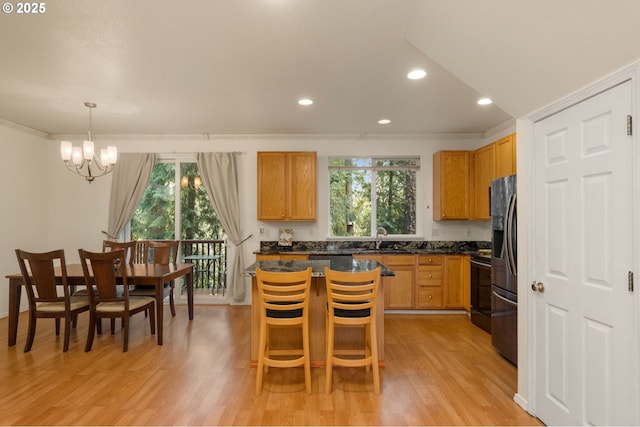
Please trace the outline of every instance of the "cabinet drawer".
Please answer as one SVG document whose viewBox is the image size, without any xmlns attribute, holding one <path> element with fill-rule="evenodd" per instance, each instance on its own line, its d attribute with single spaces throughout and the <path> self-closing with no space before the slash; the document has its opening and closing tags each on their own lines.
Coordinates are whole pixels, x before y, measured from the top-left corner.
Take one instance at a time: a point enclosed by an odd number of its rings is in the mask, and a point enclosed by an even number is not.
<svg viewBox="0 0 640 427">
<path fill-rule="evenodd" d="M 442 308 L 442 291 L 441 287 L 418 287 L 418 308 Z"/>
<path fill-rule="evenodd" d="M 418 266 L 418 286 L 440 286 L 442 277 L 442 268 L 439 266 Z"/>
<path fill-rule="evenodd" d="M 415 265 L 415 255 L 383 255 L 383 264 L 388 265 Z"/>
<path fill-rule="evenodd" d="M 309 256 L 305 254 L 281 254 L 280 256 L 280 260 L 308 260 Z"/>
<path fill-rule="evenodd" d="M 419 255 L 418 258 L 418 264 L 423 265 L 441 265 L 442 263 L 442 255 Z"/>
<path fill-rule="evenodd" d="M 271 255 L 263 254 L 256 254 L 256 261 L 267 260 L 280 260 L 280 255 L 276 254 Z"/>
</svg>

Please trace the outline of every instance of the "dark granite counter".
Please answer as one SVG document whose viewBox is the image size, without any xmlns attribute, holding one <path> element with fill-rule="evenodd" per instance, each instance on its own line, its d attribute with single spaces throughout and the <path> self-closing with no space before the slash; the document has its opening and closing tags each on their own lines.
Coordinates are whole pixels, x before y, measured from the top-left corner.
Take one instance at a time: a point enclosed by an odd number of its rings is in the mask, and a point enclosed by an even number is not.
<svg viewBox="0 0 640 427">
<path fill-rule="evenodd" d="M 265 241 L 260 242 L 260 250 L 253 253 L 266 255 L 273 254 L 330 255 L 354 255 L 369 254 L 374 255 L 397 254 L 444 254 L 479 255 L 480 251 L 491 248 L 491 242 L 479 241 L 401 241 L 383 240 L 378 250 L 374 241 L 304 241 L 296 242 L 290 247 L 279 247 L 277 242 Z"/>
<path fill-rule="evenodd" d="M 255 269 L 258 267 L 265 271 L 284 272 L 291 272 L 304 270 L 310 266 L 312 267 L 312 277 L 324 277 L 324 270 L 325 266 L 329 266 L 333 270 L 351 272 L 369 271 L 381 266 L 381 276 L 395 276 L 394 272 L 379 262 L 372 260 L 355 260 L 347 258 L 348 259 L 328 260 L 292 260 L 270 261 L 257 261 L 245 269 L 242 273 L 247 276 L 255 276 Z"/>
</svg>

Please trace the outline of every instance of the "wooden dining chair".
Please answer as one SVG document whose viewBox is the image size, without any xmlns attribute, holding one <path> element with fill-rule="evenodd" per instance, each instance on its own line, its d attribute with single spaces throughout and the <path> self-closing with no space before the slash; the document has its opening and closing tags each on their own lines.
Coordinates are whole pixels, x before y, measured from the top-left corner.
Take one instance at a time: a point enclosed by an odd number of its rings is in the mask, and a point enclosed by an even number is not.
<svg viewBox="0 0 640 427">
<path fill-rule="evenodd" d="M 144 253 L 143 258 L 146 262 L 154 264 L 168 264 L 177 262 L 180 240 L 148 240 L 140 244 L 144 249 Z M 130 295 L 141 296 L 150 296 L 155 297 L 155 286 L 151 285 L 137 285 L 130 291 Z M 174 280 L 164 285 L 163 293 L 164 297 L 169 296 L 169 303 L 172 316 L 176 315 L 174 296 L 174 289 L 175 287 Z"/>
<path fill-rule="evenodd" d="M 102 250 L 103 252 L 107 252 L 112 251 L 118 249 L 123 249 L 125 252 L 125 258 L 129 264 L 129 265 L 133 265 L 138 256 L 137 253 L 138 248 L 137 241 L 129 241 L 121 242 L 109 240 L 104 240 Z M 115 332 L 115 318 L 111 318 L 111 334 L 113 335 Z M 100 334 L 101 331 L 101 325 L 99 322 L 97 329 Z M 82 290 L 78 291 L 82 293 Z"/>
<path fill-rule="evenodd" d="M 381 270 L 380 266 L 371 271 L 361 272 L 341 272 L 325 267 L 325 277 L 327 296 L 326 327 L 326 374 L 325 389 L 326 393 L 330 393 L 332 388 L 332 377 L 333 365 L 352 367 L 366 367 L 368 372 L 369 366 L 373 372 L 374 394 L 380 394 L 380 383 L 377 346 L 376 325 L 376 309 Z M 360 349 L 335 349 L 335 327 L 364 327 L 364 347 Z"/>
<path fill-rule="evenodd" d="M 121 266 L 125 259 L 124 250 L 120 249 L 108 252 L 91 252 L 78 249 L 86 286 L 89 292 L 90 318 L 85 352 L 89 352 L 92 348 L 96 327 L 96 322 L 103 318 L 121 318 L 123 326 L 123 352 L 128 351 L 128 343 L 130 323 L 130 317 L 134 314 L 148 310 L 153 314 L 155 310 L 155 298 L 140 296 L 129 296 L 127 283 L 126 268 L 116 267 L 119 260 Z M 149 315 L 151 334 L 155 335 L 155 316 Z M 118 277 L 120 277 L 122 286 L 118 287 Z"/>
<path fill-rule="evenodd" d="M 277 367 L 282 368 L 303 366 L 305 375 L 305 389 L 307 394 L 311 394 L 310 355 L 309 342 L 309 297 L 311 282 L 312 267 L 310 267 L 303 271 L 295 272 L 268 272 L 256 267 L 256 279 L 259 298 L 260 320 L 257 374 L 255 395 L 261 394 L 262 388 L 263 374 L 268 371 L 268 367 Z M 302 349 L 274 349 L 270 347 L 270 327 L 301 327 L 302 341 Z"/>
<path fill-rule="evenodd" d="M 134 263 L 137 257 L 137 241 L 131 241 L 121 242 L 108 240 L 104 240 L 102 250 L 104 252 L 108 252 L 117 249 L 123 249 L 125 252 L 125 257 L 128 263 L 131 265 Z"/>
<path fill-rule="evenodd" d="M 37 318 L 55 318 L 56 336 L 60 334 L 60 320 L 65 319 L 65 325 L 63 347 L 63 352 L 67 352 L 69 347 L 70 333 L 71 327 L 76 325 L 75 319 L 79 313 L 89 310 L 89 302 L 87 296 L 71 296 L 71 292 L 68 286 L 66 265 L 64 250 L 58 250 L 41 253 L 33 253 L 15 249 L 24 285 L 28 296 L 29 310 L 29 323 L 24 352 L 30 352 L 35 336 Z M 56 276 L 54 271 L 56 263 L 60 265 L 63 294 L 59 296 L 56 281 Z"/>
</svg>

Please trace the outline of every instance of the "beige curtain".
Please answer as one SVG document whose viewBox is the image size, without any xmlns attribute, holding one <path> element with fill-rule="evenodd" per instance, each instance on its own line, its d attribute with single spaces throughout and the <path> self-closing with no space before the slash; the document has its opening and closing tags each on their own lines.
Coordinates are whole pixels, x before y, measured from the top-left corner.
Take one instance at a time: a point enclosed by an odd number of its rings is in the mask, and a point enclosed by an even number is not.
<svg viewBox="0 0 640 427">
<path fill-rule="evenodd" d="M 156 154 L 146 153 L 124 153 L 119 155 L 118 161 L 114 167 L 112 181 L 109 207 L 108 226 L 108 234 L 111 236 L 118 236 L 127 223 L 131 220 L 147 188 L 156 160 Z"/>
<path fill-rule="evenodd" d="M 243 252 L 241 246 L 244 241 L 240 228 L 240 211 L 236 159 L 237 153 L 197 153 L 197 165 L 205 188 L 213 208 L 225 231 L 230 241 L 236 248 L 234 257 L 229 262 L 228 269 L 230 273 L 227 277 L 229 286 L 229 292 L 234 301 L 241 302 L 245 299 L 245 289 L 242 271 L 244 267 Z"/>
</svg>

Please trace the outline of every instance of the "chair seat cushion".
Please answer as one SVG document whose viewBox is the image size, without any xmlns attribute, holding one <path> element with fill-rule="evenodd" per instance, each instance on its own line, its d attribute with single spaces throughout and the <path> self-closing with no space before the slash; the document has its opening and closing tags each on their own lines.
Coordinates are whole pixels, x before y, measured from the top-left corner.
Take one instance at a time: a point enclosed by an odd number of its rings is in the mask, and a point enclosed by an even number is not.
<svg viewBox="0 0 640 427">
<path fill-rule="evenodd" d="M 334 316 L 338 317 L 351 318 L 357 318 L 366 317 L 370 316 L 370 308 L 358 310 L 350 310 L 335 308 L 334 311 Z"/>
<path fill-rule="evenodd" d="M 303 309 L 302 308 L 287 310 L 280 310 L 270 309 L 266 308 L 266 316 L 272 318 L 293 318 L 302 317 L 303 313 Z M 283 302 L 273 301 L 269 304 L 284 306 L 294 304 L 299 304 L 299 302 L 291 303 L 293 302 Z"/>
<path fill-rule="evenodd" d="M 117 302 L 102 302 L 97 305 L 96 310 L 100 312 L 122 312 L 124 309 L 124 301 L 119 301 Z M 155 300 L 153 298 L 140 296 L 129 297 L 129 310 L 137 309 L 146 305 L 150 302 Z"/>
<path fill-rule="evenodd" d="M 88 296 L 88 291 L 86 287 L 79 289 L 73 293 L 73 296 L 84 296 L 84 297 Z M 123 292 L 122 285 L 118 285 L 117 287 L 118 291 L 118 296 L 122 296 Z M 95 286 L 94 289 L 95 291 Z"/>
<path fill-rule="evenodd" d="M 36 311 L 43 312 L 52 312 L 50 313 L 65 312 L 65 305 L 63 301 L 58 302 L 36 302 Z M 70 300 L 70 309 L 75 310 L 84 307 L 89 306 L 89 302 L 86 296 L 72 296 Z"/>
<path fill-rule="evenodd" d="M 266 312 L 267 317 L 274 318 L 293 318 L 302 317 L 303 313 L 303 309 L 283 310 L 277 310 L 267 309 Z"/>
</svg>

